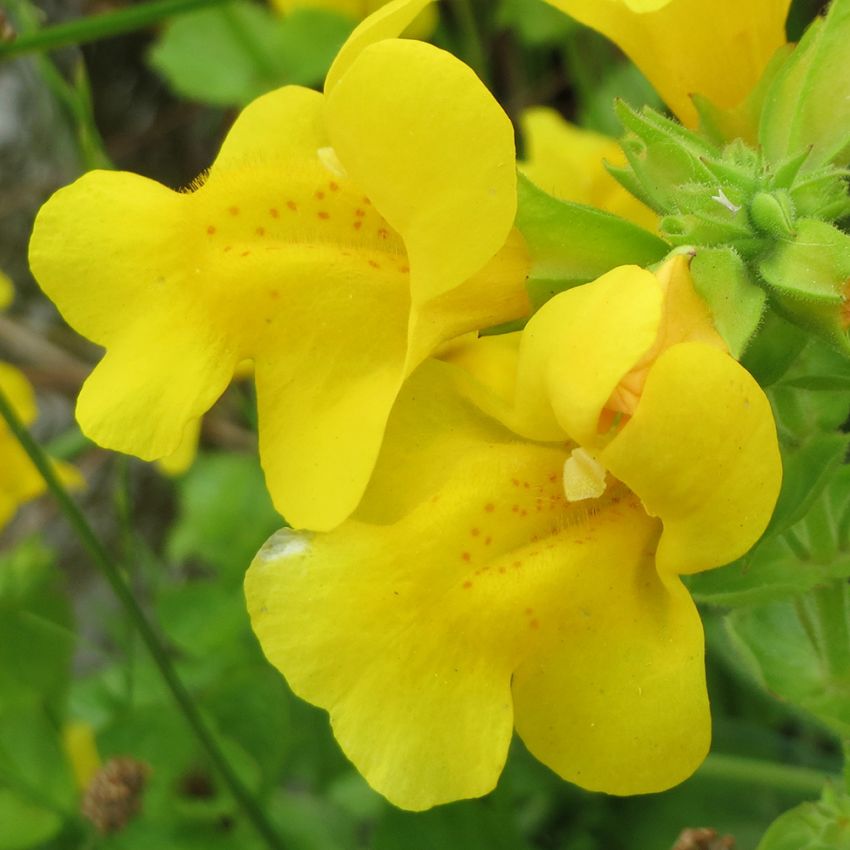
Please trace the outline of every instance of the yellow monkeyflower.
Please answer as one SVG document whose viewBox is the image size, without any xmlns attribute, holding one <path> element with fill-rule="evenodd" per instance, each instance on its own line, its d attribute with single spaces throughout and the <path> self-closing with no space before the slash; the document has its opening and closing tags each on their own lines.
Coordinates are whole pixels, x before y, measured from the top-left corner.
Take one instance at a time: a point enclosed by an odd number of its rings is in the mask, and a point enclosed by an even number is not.
<svg viewBox="0 0 850 850">
<path fill-rule="evenodd" d="M 556 110 L 545 107 L 536 107 L 523 112 L 520 122 L 526 147 L 526 160 L 518 166 L 524 174 L 546 192 L 564 200 L 596 207 L 627 219 L 653 232 L 658 226 L 658 215 L 623 188 L 604 166 L 605 161 L 615 165 L 626 165 L 625 157 L 616 141 L 604 135 L 569 123 Z"/>
<path fill-rule="evenodd" d="M 718 107 L 728 109 L 737 106 L 754 87 L 775 51 L 786 43 L 784 26 L 790 0 L 651 0 L 546 0 L 552 5 L 610 38 L 635 62 L 675 114 L 687 125 L 695 125 L 697 116 L 689 95 L 694 93 L 706 96 Z"/>
<path fill-rule="evenodd" d="M 14 296 L 14 287 L 12 281 L 4 272 L 0 271 L 0 310 L 3 310 L 11 304 Z"/>
<path fill-rule="evenodd" d="M 279 531 L 258 554 L 245 577 L 249 613 L 264 651 L 299 696 L 329 711 L 336 740 L 371 785 L 397 805 L 414 810 L 487 793 L 499 778 L 514 728 L 532 753 L 559 775 L 588 789 L 623 795 L 663 790 L 685 779 L 703 760 L 711 740 L 701 622 L 679 575 L 718 566 L 743 554 L 764 531 L 777 495 L 782 471 L 769 403 L 755 381 L 724 351 L 690 282 L 685 258 L 678 257 L 656 276 L 635 267 L 622 268 L 551 299 L 518 335 L 478 340 L 452 363 L 428 361 L 412 376 L 393 413 L 373 480 L 355 516 L 327 535 Z"/>
<path fill-rule="evenodd" d="M 8 523 L 22 504 L 44 493 L 46 488 L 43 478 L 4 421 L 0 418 L 0 530 Z M 37 417 L 35 397 L 32 387 L 24 375 L 10 364 L 0 361 L 0 388 L 15 412 L 25 425 L 30 425 Z M 82 485 L 82 478 L 74 466 L 61 462 L 55 462 L 55 468 L 63 482 L 70 487 Z"/>
<path fill-rule="evenodd" d="M 238 117 L 206 179 L 189 192 L 176 192 L 133 174 L 94 171 L 56 194 L 40 211 L 29 250 L 35 277 L 72 327 L 107 350 L 82 389 L 76 409 L 82 430 L 100 445 L 153 460 L 175 452 L 187 427 L 215 403 L 241 360 L 253 360 L 258 402 L 260 455 L 275 506 L 296 526 L 326 530 L 342 521 L 357 505 L 373 468 L 389 411 L 405 377 L 445 339 L 527 313 L 525 246 L 512 228 L 516 205 L 515 152 L 511 122 L 472 71 L 453 56 L 428 44 L 395 37 L 431 0 L 394 0 L 362 22 L 342 48 L 327 77 L 324 94 L 288 86 L 257 99 Z"/>
</svg>

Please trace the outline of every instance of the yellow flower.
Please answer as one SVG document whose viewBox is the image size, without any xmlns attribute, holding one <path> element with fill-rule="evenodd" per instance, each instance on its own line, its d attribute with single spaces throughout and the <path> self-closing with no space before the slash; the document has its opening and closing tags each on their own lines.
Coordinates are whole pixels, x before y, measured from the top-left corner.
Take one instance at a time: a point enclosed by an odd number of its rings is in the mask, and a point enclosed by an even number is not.
<svg viewBox="0 0 850 850">
<path fill-rule="evenodd" d="M 389 411 L 406 375 L 446 338 L 526 314 L 528 307 L 524 284 L 528 259 L 520 237 L 512 229 L 516 206 L 515 155 L 511 122 L 472 71 L 453 56 L 426 43 L 394 38 L 430 0 L 394 0 L 364 21 L 346 42 L 328 74 L 324 94 L 288 86 L 257 99 L 238 117 L 205 181 L 188 192 L 176 192 L 133 174 L 95 171 L 57 193 L 40 211 L 29 251 L 33 273 L 72 327 L 108 350 L 80 392 L 76 415 L 84 432 L 101 445 L 152 460 L 175 452 L 187 427 L 213 405 L 242 359 L 253 360 L 258 400 L 260 454 L 275 506 L 295 525 L 325 530 L 341 522 L 357 505 L 373 468 Z"/>
<path fill-rule="evenodd" d="M 570 124 L 553 109 L 542 107 L 528 109 L 522 116 L 520 122 L 526 145 L 526 160 L 520 164 L 520 170 L 530 179 L 546 192 L 564 200 L 596 207 L 627 219 L 651 231 L 656 231 L 658 223 L 658 215 L 633 196 L 614 179 L 604 166 L 606 161 L 614 165 L 625 165 L 626 161 L 617 141 L 596 132 Z"/>
<path fill-rule="evenodd" d="M 3 420 L 0 418 L 0 530 L 8 523 L 22 504 L 44 493 L 46 486 L 42 477 Z M 36 420 L 37 412 L 33 389 L 23 374 L 9 364 L 0 361 L 0 388 L 15 412 L 26 426 Z M 79 473 L 74 467 L 62 462 L 55 462 L 55 469 L 65 484 L 73 487 L 80 486 L 83 482 Z"/>
<path fill-rule="evenodd" d="M 64 750 L 72 769 L 77 789 L 81 792 L 85 792 L 100 769 L 102 764 L 98 750 L 93 727 L 88 723 L 81 721 L 70 721 L 62 728 L 62 741 Z"/>
<path fill-rule="evenodd" d="M 3 310 L 11 304 L 14 296 L 14 289 L 12 281 L 4 272 L 0 271 L 0 310 Z"/>
<path fill-rule="evenodd" d="M 529 323 L 522 335 L 485 338 L 453 354 L 454 363 L 428 361 L 412 376 L 393 413 L 373 480 L 355 516 L 328 535 L 280 531 L 262 548 L 245 578 L 249 613 L 264 651 L 299 696 L 329 711 L 336 740 L 371 785 L 400 807 L 416 810 L 489 792 L 499 778 L 514 728 L 532 753 L 561 776 L 588 789 L 617 794 L 653 793 L 682 781 L 700 764 L 710 744 L 702 624 L 679 575 L 715 567 L 742 555 L 765 530 L 782 476 L 769 402 L 753 379 L 723 349 L 690 283 L 686 258 L 678 257 L 656 276 L 635 267 L 619 268 L 592 283 L 555 296 Z"/>
<path fill-rule="evenodd" d="M 706 96 L 718 107 L 728 109 L 737 106 L 753 88 L 774 52 L 786 42 L 784 26 L 790 0 L 627 0 L 546 0 L 551 4 L 611 39 L 636 63 L 673 111 L 685 124 L 695 125 L 697 115 L 689 96 L 694 93 Z"/>
</svg>

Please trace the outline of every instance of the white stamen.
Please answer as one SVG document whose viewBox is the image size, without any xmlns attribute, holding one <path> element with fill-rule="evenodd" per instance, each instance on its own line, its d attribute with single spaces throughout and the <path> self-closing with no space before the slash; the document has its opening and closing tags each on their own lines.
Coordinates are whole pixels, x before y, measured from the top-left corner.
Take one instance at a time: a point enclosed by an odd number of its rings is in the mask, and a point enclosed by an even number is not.
<svg viewBox="0 0 850 850">
<path fill-rule="evenodd" d="M 726 195 L 722 187 L 720 187 L 717 194 L 711 197 L 711 199 L 717 202 L 734 214 L 741 210 L 742 207 L 733 203 Z"/>
<path fill-rule="evenodd" d="M 310 532 L 298 532 L 288 528 L 284 528 L 277 531 L 267 540 L 257 554 L 256 558 L 264 562 L 274 561 L 303 554 L 309 550 L 312 536 Z"/>
<path fill-rule="evenodd" d="M 339 159 L 333 147 L 328 146 L 317 149 L 317 156 L 326 169 L 336 176 L 343 178 L 348 176 L 346 171 Z"/>
<path fill-rule="evenodd" d="M 604 493 L 607 485 L 606 480 L 606 469 L 601 463 L 583 448 L 575 448 L 565 462 L 563 469 L 563 486 L 566 497 L 569 502 L 573 502 L 597 498 Z"/>
</svg>

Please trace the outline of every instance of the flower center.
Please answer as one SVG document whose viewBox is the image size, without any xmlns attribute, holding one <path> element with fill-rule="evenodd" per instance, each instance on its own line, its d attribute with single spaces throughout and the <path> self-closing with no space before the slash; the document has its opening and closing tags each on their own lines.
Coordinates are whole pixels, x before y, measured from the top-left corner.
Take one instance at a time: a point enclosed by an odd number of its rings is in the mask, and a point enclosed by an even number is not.
<svg viewBox="0 0 850 850">
<path fill-rule="evenodd" d="M 569 458 L 564 462 L 563 471 L 563 487 L 566 498 L 569 502 L 574 502 L 598 498 L 603 495 L 607 487 L 607 472 L 604 466 L 584 448 L 578 447 L 572 451 Z"/>
</svg>

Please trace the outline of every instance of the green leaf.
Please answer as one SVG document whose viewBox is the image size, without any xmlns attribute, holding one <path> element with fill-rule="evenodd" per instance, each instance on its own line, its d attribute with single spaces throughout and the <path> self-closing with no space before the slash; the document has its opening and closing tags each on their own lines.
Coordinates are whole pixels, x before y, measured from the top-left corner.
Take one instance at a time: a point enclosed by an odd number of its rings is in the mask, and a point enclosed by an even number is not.
<svg viewBox="0 0 850 850">
<path fill-rule="evenodd" d="M 353 27 L 353 21 L 332 12 L 313 9 L 302 9 L 282 18 L 254 3 L 237 0 L 226 5 L 181 16 L 172 21 L 150 53 L 150 62 L 169 82 L 174 90 L 185 97 L 221 106 L 243 105 L 261 94 L 285 84 L 315 85 L 322 80 L 333 58 Z"/>
<path fill-rule="evenodd" d="M 557 199 L 549 195 L 523 176 L 519 174 L 517 227 L 526 239 L 532 259 L 529 286 L 535 306 L 539 306 L 551 296 L 570 287 L 591 281 L 617 266 L 627 264 L 647 266 L 659 261 L 669 252 L 669 246 L 660 238 L 621 218 L 593 208 Z"/>
<path fill-rule="evenodd" d="M 0 850 L 20 850 L 42 844 L 53 836 L 61 829 L 62 817 L 50 809 L 41 807 L 26 798 L 7 789 L 0 788 Z"/>
<path fill-rule="evenodd" d="M 219 570 L 222 577 L 234 584 L 240 584 L 247 566 L 263 543 L 281 524 L 281 519 L 272 507 L 258 462 L 253 456 L 232 454 L 211 454 L 201 456 L 186 475 L 177 482 L 179 515 L 167 543 L 169 557 L 178 561 L 195 558 Z"/>
<path fill-rule="evenodd" d="M 819 802 L 806 802 L 782 815 L 770 826 L 756 850 L 850 850 L 850 797 L 827 785 Z"/>
<path fill-rule="evenodd" d="M 820 470 L 812 473 L 808 483 L 792 482 L 779 523 L 792 520 L 805 510 L 805 516 L 781 533 L 766 537 L 741 559 L 728 566 L 692 576 L 688 579 L 689 588 L 698 602 L 729 606 L 751 605 L 784 598 L 820 585 L 833 579 L 850 577 L 850 507 L 846 499 L 850 488 L 850 466 L 838 466 L 838 442 L 819 444 L 801 457 L 793 472 L 802 475 L 805 459 L 822 453 Z"/>
<path fill-rule="evenodd" d="M 803 330 L 787 321 L 772 310 L 765 312 L 764 322 L 752 339 L 742 358 L 742 364 L 756 379 L 762 387 L 769 387 L 784 376 L 809 341 L 809 336 Z"/>
<path fill-rule="evenodd" d="M 69 680 L 71 659 L 75 642 L 70 605 L 66 595 L 60 588 L 52 554 L 36 539 L 31 539 L 0 558 L 0 706 L 29 700 L 35 695 L 49 703 L 55 703 L 63 697 Z"/>
<path fill-rule="evenodd" d="M 793 239 L 775 241 L 772 249 L 758 265 L 759 274 L 771 292 L 773 306 L 789 320 L 814 333 L 838 349 L 850 354 L 850 344 L 842 319 L 844 300 L 844 288 L 850 276 L 850 236 L 825 222 L 812 219 L 800 219 L 796 225 L 796 233 Z"/>
<path fill-rule="evenodd" d="M 783 452 L 783 482 L 781 492 L 767 533 L 780 533 L 804 519 L 818 497 L 844 464 L 850 439 L 847 435 L 828 433 L 816 436 L 795 450 Z M 831 486 L 842 486 L 840 481 Z"/>
<path fill-rule="evenodd" d="M 850 75 L 846 74 L 847 45 L 850 40 L 850 1 L 834 0 L 825 18 L 812 24 L 772 84 L 766 97 L 759 128 L 759 138 L 768 160 L 774 162 L 810 147 L 812 151 L 810 162 L 815 165 L 831 162 L 840 165 L 850 162 Z"/>
<path fill-rule="evenodd" d="M 40 844 L 56 834 L 65 822 L 71 818 L 76 801 L 74 782 L 57 731 L 34 698 L 30 705 L 20 704 L 0 707 L 0 850 L 16 850 Z"/>
<path fill-rule="evenodd" d="M 766 294 L 754 281 L 740 255 L 731 248 L 698 249 L 691 263 L 690 269 L 695 288 L 707 303 L 713 315 L 715 326 L 727 345 L 733 357 L 739 360 L 760 326 L 765 308 Z"/>
<path fill-rule="evenodd" d="M 832 728 L 840 737 L 850 737 L 850 585 L 845 580 L 820 587 L 800 596 L 762 606 L 737 610 L 728 616 L 727 626 L 734 643 L 756 679 L 770 692 L 808 711 Z"/>
</svg>

